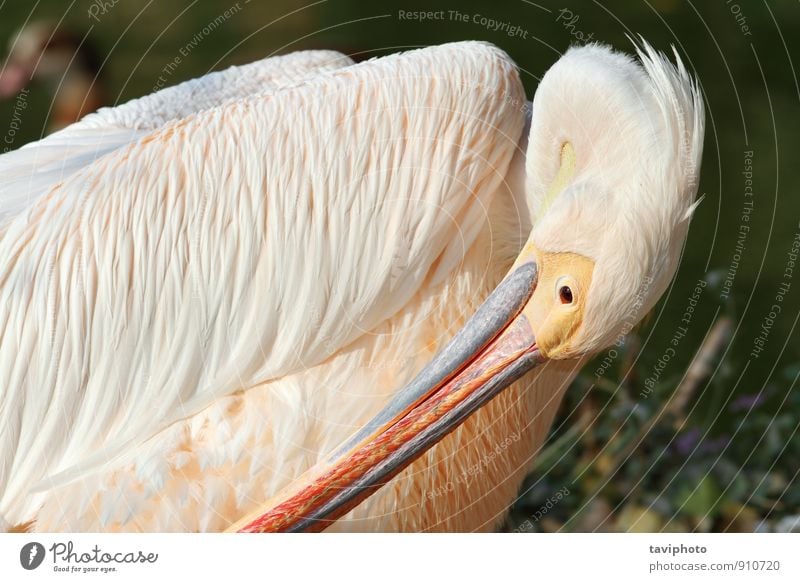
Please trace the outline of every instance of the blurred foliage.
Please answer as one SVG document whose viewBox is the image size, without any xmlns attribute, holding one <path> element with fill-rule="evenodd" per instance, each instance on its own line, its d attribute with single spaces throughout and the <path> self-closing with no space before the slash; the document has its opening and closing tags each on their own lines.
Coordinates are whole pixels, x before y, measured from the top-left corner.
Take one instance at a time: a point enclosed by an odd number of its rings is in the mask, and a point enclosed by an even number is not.
<svg viewBox="0 0 800 582">
<path fill-rule="evenodd" d="M 0 2 L 0 43 L 28 22 L 47 19 L 73 31 L 85 46 L 93 46 L 101 64 L 95 72 L 111 104 L 151 92 L 165 66 L 191 44 L 191 49 L 167 80 L 172 84 L 233 64 L 299 49 L 333 47 L 361 60 L 403 49 L 465 39 L 482 39 L 504 48 L 518 64 L 529 95 L 556 57 L 583 36 L 631 51 L 628 35 L 640 34 L 663 51 L 672 44 L 698 78 L 707 104 L 707 131 L 700 191 L 705 197 L 695 214 L 679 274 L 646 323 L 613 353 L 606 351 L 585 368 L 568 395 L 549 441 L 510 516 L 506 529 L 539 530 L 721 530 L 786 529 L 800 512 L 798 415 L 800 396 L 796 387 L 800 358 L 796 331 L 800 302 L 800 270 L 796 270 L 780 313 L 772 324 L 762 354 L 751 354 L 781 282 L 787 281 L 788 250 L 800 227 L 800 174 L 797 170 L 800 92 L 795 65 L 800 35 L 800 5 L 794 0 L 724 2 L 720 0 L 576 1 L 391 1 L 371 4 L 350 0 L 304 3 L 296 0 L 195 2 L 80 0 L 71 3 L 43 0 L 35 3 Z M 55 86 L 33 83 L 13 147 L 46 134 Z M 745 151 L 753 151 L 754 208 L 739 262 L 734 260 L 743 207 Z M 422 22 L 399 18 L 399 10 L 456 10 L 469 18 Z M 677 333 L 699 280 L 705 283 L 690 319 L 670 361 L 660 364 Z M 697 353 L 719 325 L 730 325 L 724 342 L 705 348 L 709 364 L 695 371 Z M 195 44 L 191 39 L 232 5 L 238 12 Z M 523 30 L 516 37 L 476 22 L 477 15 Z M 0 134 L 14 112 L 14 99 L 0 103 Z M 571 493 L 553 503 L 553 493 L 565 487 Z M 721 291 L 733 270 L 730 295 Z M 107 10 L 91 19 L 91 11 L 102 5 Z"/>
<path fill-rule="evenodd" d="M 711 423 L 694 420 L 690 408 L 699 401 L 695 394 L 686 394 L 687 381 L 677 384 L 665 382 L 645 400 L 631 373 L 619 384 L 595 384 L 583 374 L 568 393 L 563 416 L 556 424 L 549 443 L 541 453 L 506 524 L 506 530 L 553 531 L 800 531 L 800 483 L 798 479 L 800 452 L 797 412 L 800 401 L 800 390 L 796 389 L 800 365 L 794 364 L 779 369 L 773 381 L 759 387 L 756 392 L 733 397 L 730 390 L 732 371 L 722 372 L 689 388 L 727 393 L 719 414 L 726 417 L 725 430 L 710 431 Z M 533 520 L 553 491 L 565 488 L 571 493 L 539 519 Z M 635 341 L 628 341 L 622 349 L 623 359 L 639 348 Z M 730 325 L 730 319 L 722 319 L 721 326 Z"/>
</svg>

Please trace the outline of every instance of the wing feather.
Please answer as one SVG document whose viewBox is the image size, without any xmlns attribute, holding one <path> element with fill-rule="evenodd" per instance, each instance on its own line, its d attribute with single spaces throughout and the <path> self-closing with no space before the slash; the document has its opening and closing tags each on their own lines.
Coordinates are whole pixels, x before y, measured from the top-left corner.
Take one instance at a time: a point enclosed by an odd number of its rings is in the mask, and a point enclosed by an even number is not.
<svg viewBox="0 0 800 582">
<path fill-rule="evenodd" d="M 48 487 L 125 458 L 123 453 L 175 421 L 195 414 L 217 398 L 319 364 L 398 311 L 421 288 L 441 282 L 458 264 L 486 219 L 486 207 L 500 186 L 522 131 L 524 94 L 515 66 L 502 51 L 483 43 L 458 43 L 382 58 L 328 73 L 281 91 L 232 101 L 176 122 L 107 155 L 74 174 L 10 223 L 0 246 L 0 514 L 8 516 L 34 484 Z"/>
<path fill-rule="evenodd" d="M 310 50 L 269 57 L 249 64 L 230 67 L 222 71 L 212 72 L 201 77 L 183 82 L 113 108 L 103 108 L 85 117 L 79 122 L 81 127 L 126 127 L 139 130 L 153 130 L 161 127 L 170 121 L 181 119 L 197 112 L 213 108 L 232 100 L 271 91 L 277 88 L 290 86 L 306 80 L 311 75 L 352 65 L 353 61 L 342 53 L 326 50 Z"/>
<path fill-rule="evenodd" d="M 104 108 L 49 136 L 0 157 L 0 174 L 3 178 L 0 188 L 0 229 L 11 217 L 29 207 L 39 197 L 72 174 L 108 153 L 133 142 L 167 123 L 222 104 L 230 100 L 275 90 L 295 84 L 313 75 L 352 64 L 352 60 L 336 51 L 301 51 L 282 56 L 271 57 L 242 66 L 236 66 L 173 86 L 113 108 Z"/>
</svg>

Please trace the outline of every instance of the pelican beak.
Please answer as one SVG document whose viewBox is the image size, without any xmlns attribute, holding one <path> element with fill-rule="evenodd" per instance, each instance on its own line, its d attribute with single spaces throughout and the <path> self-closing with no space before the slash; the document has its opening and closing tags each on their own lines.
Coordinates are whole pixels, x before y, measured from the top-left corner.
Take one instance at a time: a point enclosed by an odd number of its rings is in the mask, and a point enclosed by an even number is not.
<svg viewBox="0 0 800 582">
<path fill-rule="evenodd" d="M 412 381 L 396 394 L 389 404 L 333 454 L 267 503 L 265 507 L 234 524 L 228 531 L 255 532 L 276 532 L 321 531 L 377 490 L 501 391 L 545 359 L 537 348 L 534 334 L 523 310 L 534 292 L 538 277 L 538 268 L 532 253 L 523 252 L 510 272 L 456 335 Z"/>
</svg>

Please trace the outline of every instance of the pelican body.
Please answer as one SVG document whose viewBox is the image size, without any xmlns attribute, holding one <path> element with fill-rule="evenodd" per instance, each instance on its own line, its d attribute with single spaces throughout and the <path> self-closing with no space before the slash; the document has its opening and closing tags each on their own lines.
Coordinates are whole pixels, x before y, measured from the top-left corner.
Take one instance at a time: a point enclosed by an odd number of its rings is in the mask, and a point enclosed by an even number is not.
<svg viewBox="0 0 800 582">
<path fill-rule="evenodd" d="M 492 45 L 463 41 L 354 64 L 344 55 L 325 51 L 295 53 L 212 74 L 87 117 L 46 139 L 0 157 L 0 476 L 0 528 L 42 531 L 275 531 L 324 528 L 341 531 L 488 531 L 500 524 L 552 422 L 564 392 L 588 356 L 612 343 L 652 307 L 673 276 L 694 205 L 702 144 L 703 114 L 697 88 L 678 60 L 677 67 L 645 44 L 635 60 L 601 46 L 572 47 L 545 75 L 530 106 L 511 58 Z"/>
</svg>

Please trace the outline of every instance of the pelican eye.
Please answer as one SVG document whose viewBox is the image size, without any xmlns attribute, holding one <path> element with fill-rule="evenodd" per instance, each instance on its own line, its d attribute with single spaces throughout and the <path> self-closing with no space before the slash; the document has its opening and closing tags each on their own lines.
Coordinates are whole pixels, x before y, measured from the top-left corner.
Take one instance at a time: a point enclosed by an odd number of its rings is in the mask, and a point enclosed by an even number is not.
<svg viewBox="0 0 800 582">
<path fill-rule="evenodd" d="M 555 285 L 555 297 L 558 302 L 563 305 L 572 305 L 575 301 L 575 296 L 577 289 L 575 280 L 570 275 L 565 275 L 558 278 Z"/>
<path fill-rule="evenodd" d="M 559 289 L 558 293 L 559 297 L 562 304 L 571 304 L 573 301 L 573 296 L 572 289 L 566 285 L 562 285 Z"/>
</svg>

